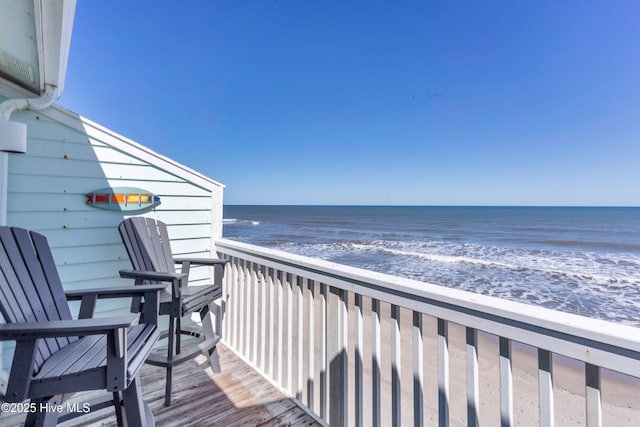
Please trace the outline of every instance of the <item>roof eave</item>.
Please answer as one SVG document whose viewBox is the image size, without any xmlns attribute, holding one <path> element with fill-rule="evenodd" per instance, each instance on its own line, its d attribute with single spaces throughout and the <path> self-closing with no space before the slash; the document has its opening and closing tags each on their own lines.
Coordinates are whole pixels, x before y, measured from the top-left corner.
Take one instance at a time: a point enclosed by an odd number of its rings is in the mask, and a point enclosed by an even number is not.
<svg viewBox="0 0 640 427">
<path fill-rule="evenodd" d="M 76 0 L 33 0 L 33 2 L 0 2 L 0 15 L 2 19 L 2 30 L 3 36 L 0 42 L 0 81 L 10 82 L 18 86 L 27 93 L 41 96 L 45 93 L 47 85 L 58 89 L 58 95 L 63 92 L 69 54 L 72 30 L 76 4 Z"/>
</svg>

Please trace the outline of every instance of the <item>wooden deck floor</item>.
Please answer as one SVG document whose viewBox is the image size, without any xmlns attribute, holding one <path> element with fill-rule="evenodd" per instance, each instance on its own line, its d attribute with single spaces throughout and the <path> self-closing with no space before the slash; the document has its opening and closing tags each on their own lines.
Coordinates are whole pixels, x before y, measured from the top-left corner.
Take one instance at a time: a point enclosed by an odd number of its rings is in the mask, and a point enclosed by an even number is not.
<svg viewBox="0 0 640 427">
<path fill-rule="evenodd" d="M 178 426 L 182 427 L 197 426 L 311 426 L 321 425 L 225 347 L 220 344 L 219 349 L 223 373 L 214 375 L 203 356 L 182 364 L 174 370 L 174 384 L 173 401 L 170 407 L 164 407 L 164 370 L 146 364 L 141 371 L 141 379 L 144 396 L 154 414 L 157 426 Z M 116 426 L 112 407 L 60 424 L 60 426 Z M 0 419 L 0 426 L 20 425 L 20 420 Z"/>
</svg>

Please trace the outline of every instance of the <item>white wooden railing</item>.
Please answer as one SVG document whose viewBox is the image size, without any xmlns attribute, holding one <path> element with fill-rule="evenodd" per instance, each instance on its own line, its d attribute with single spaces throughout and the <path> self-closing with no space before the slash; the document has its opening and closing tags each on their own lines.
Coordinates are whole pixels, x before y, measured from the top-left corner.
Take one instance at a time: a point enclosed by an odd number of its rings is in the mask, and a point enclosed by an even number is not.
<svg viewBox="0 0 640 427">
<path fill-rule="evenodd" d="M 537 381 L 534 423 L 546 426 L 554 425 L 554 405 L 564 405 L 559 394 L 554 399 L 554 355 L 566 356 L 580 365 L 584 383 L 581 423 L 590 426 L 602 425 L 601 368 L 640 378 L 640 333 L 639 329 L 369 271 L 223 239 L 216 242 L 218 256 L 231 260 L 225 272 L 222 329 L 225 344 L 287 393 L 302 407 L 330 425 L 480 425 L 515 426 L 514 402 L 519 394 L 514 389 L 514 375 L 521 374 L 513 365 L 512 344 L 525 343 L 533 349 L 529 357 L 538 357 L 533 374 Z M 483 384 L 491 369 L 480 369 L 483 359 L 479 357 L 479 340 L 495 347 L 496 391 Z M 457 347 L 449 330 L 463 330 Z M 457 352 L 461 361 L 451 370 Z M 535 382 L 526 387 L 536 388 Z"/>
</svg>

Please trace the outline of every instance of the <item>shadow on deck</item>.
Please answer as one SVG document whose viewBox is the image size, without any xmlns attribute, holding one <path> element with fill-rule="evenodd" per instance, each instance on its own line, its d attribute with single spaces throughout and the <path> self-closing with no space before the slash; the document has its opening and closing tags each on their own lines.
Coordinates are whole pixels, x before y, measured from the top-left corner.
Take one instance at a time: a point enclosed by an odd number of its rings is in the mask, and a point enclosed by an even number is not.
<svg viewBox="0 0 640 427">
<path fill-rule="evenodd" d="M 174 372 L 173 401 L 170 407 L 164 407 L 164 388 L 165 370 L 146 364 L 141 371 L 141 379 L 144 396 L 154 415 L 157 426 L 226 426 L 313 426 L 320 425 L 311 417 L 260 375 L 224 346 L 218 345 L 223 372 L 213 375 L 205 357 L 200 356 L 175 368 Z M 113 408 L 107 408 L 60 424 L 60 426 L 116 426 Z M 23 423 L 16 417 L 0 419 L 0 427 L 17 426 Z M 82 402 L 81 397 L 75 400 Z"/>
</svg>

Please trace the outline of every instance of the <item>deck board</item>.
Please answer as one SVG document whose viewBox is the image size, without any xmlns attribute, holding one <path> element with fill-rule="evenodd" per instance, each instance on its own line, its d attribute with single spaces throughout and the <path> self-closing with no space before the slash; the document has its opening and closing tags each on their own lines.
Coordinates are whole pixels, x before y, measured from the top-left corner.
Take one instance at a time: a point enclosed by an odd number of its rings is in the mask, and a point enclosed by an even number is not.
<svg viewBox="0 0 640 427">
<path fill-rule="evenodd" d="M 219 350 L 223 372 L 213 375 L 204 355 L 174 368 L 173 402 L 170 407 L 164 407 L 164 386 L 165 372 L 162 368 L 146 365 L 141 369 L 141 380 L 144 396 L 154 414 L 157 426 L 177 426 L 183 427 L 200 426 L 313 426 L 320 425 L 292 401 L 224 346 L 219 344 Z M 112 408 L 107 408 L 59 425 L 65 427 L 88 426 L 116 426 Z M 20 420 L 15 417 L 0 419 L 0 427 L 20 426 Z"/>
</svg>

